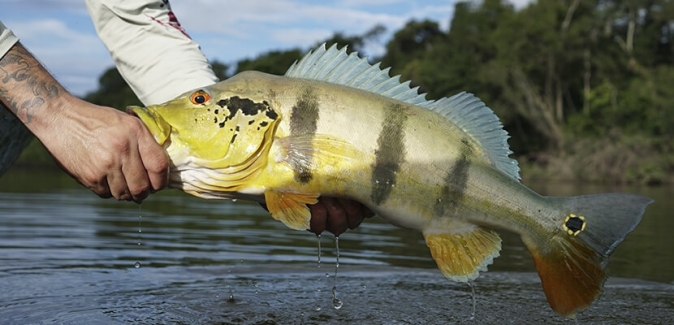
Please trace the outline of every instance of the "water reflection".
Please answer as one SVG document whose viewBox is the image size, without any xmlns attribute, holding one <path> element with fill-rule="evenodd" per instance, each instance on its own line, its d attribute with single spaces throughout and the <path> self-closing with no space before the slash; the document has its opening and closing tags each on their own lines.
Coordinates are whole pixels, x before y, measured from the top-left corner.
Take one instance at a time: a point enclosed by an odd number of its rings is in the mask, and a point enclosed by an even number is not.
<svg viewBox="0 0 674 325">
<path fill-rule="evenodd" d="M 55 322 L 73 324 L 128 322 L 140 323 L 297 324 L 333 323 L 392 324 L 458 323 L 469 319 L 472 304 L 469 286 L 446 281 L 436 269 L 421 235 L 393 227 L 376 218 L 367 221 L 357 230 L 340 236 L 339 279 L 336 283 L 339 297 L 345 304 L 335 311 L 332 294 L 333 279 L 325 276 L 335 263 L 334 242 L 323 236 L 322 268 L 317 268 L 317 238 L 309 232 L 293 231 L 271 218 L 256 204 L 198 199 L 173 190 L 154 194 L 139 208 L 137 204 L 100 199 L 63 175 L 12 170 L 0 179 L 0 288 L 0 323 L 23 324 Z M 655 198 L 641 224 L 614 253 L 609 271 L 612 277 L 602 298 L 581 319 L 588 323 L 657 323 L 668 318 L 674 311 L 674 265 L 674 237 L 667 233 L 674 225 L 669 213 L 673 207 L 671 188 L 630 188 L 610 190 L 632 192 Z M 476 283 L 477 312 L 474 323 L 500 323 L 509 316 L 515 323 L 569 323 L 554 316 L 547 305 L 530 257 L 516 236 L 504 232 L 503 254 Z M 533 187 L 542 193 L 553 195 L 588 194 L 608 191 L 599 187 L 540 183 Z"/>
</svg>

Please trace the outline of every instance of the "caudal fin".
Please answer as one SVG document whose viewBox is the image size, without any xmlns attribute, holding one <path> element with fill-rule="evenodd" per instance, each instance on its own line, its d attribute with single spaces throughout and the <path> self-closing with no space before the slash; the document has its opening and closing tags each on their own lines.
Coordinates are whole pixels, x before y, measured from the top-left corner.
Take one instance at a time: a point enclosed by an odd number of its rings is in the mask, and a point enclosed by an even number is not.
<svg viewBox="0 0 674 325">
<path fill-rule="evenodd" d="M 641 219 L 646 207 L 653 201 L 645 197 L 628 194 L 603 194 L 564 198 L 549 198 L 550 202 L 561 207 L 562 213 L 554 219 L 558 221 L 557 227 L 545 236 L 538 237 L 530 236 L 523 236 L 523 240 L 532 255 L 548 301 L 553 310 L 562 315 L 570 315 L 586 308 L 599 296 L 606 277 L 605 269 L 610 255 L 615 249 L 637 225 Z"/>
</svg>

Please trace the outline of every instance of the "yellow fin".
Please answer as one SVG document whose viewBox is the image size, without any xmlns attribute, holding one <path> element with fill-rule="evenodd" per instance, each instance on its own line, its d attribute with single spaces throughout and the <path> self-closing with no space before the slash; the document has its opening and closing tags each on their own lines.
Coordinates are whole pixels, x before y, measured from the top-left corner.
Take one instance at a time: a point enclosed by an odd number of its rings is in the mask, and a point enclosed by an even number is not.
<svg viewBox="0 0 674 325">
<path fill-rule="evenodd" d="M 481 271 L 486 271 L 488 265 L 492 263 L 494 258 L 498 257 L 501 246 L 501 240 L 498 234 L 492 230 L 481 226 L 476 226 L 467 232 L 451 234 L 447 233 L 436 234 L 434 233 L 424 233 L 424 237 L 433 257 L 441 272 L 449 279 L 460 282 L 465 282 L 476 279 Z"/>
<path fill-rule="evenodd" d="M 307 205 L 318 203 L 318 194 L 305 194 L 301 193 L 281 192 L 272 190 L 268 190 L 264 193 L 267 208 L 271 214 L 273 218 L 282 222 L 287 226 L 293 229 L 300 230 L 305 230 L 310 228 L 310 223 L 311 214 Z"/>
</svg>

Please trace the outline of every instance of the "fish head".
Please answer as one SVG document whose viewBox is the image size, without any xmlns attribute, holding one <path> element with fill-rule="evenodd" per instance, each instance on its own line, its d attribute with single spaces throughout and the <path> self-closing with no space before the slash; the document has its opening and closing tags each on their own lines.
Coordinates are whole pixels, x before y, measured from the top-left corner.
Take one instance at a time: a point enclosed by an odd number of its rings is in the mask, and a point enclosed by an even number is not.
<svg viewBox="0 0 674 325">
<path fill-rule="evenodd" d="M 270 101 L 260 98 L 253 99 L 244 91 L 237 88 L 229 91 L 227 81 L 187 92 L 166 103 L 144 107 L 130 107 L 126 110 L 140 119 L 152 134 L 157 142 L 165 148 L 173 165 L 171 172 L 190 171 L 203 174 L 225 174 L 250 167 L 253 161 L 266 153 L 271 144 L 279 115 L 271 108 Z M 183 176 L 178 182 L 184 182 L 185 177 Z"/>
</svg>

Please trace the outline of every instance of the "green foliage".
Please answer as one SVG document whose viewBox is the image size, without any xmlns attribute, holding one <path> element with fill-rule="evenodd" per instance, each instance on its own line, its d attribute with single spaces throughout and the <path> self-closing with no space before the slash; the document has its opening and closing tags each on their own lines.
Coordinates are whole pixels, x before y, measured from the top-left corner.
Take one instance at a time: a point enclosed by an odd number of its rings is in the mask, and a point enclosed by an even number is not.
<svg viewBox="0 0 674 325">
<path fill-rule="evenodd" d="M 290 49 L 292 50 L 280 51 L 273 51 L 267 52 L 253 59 L 245 59 L 238 62 L 237 65 L 236 73 L 244 71 L 253 70 L 278 75 L 283 75 L 292 64 L 292 63 L 301 58 L 305 51 L 298 49 Z"/>
</svg>

